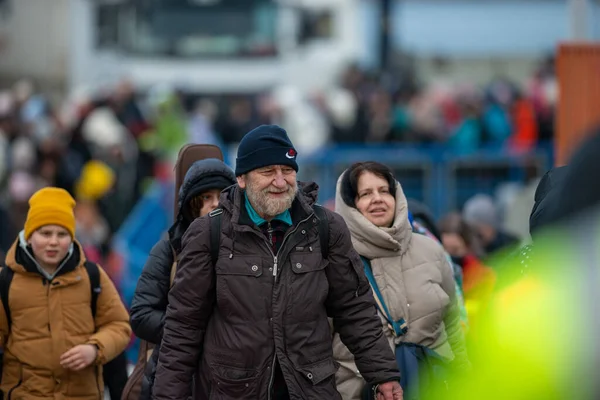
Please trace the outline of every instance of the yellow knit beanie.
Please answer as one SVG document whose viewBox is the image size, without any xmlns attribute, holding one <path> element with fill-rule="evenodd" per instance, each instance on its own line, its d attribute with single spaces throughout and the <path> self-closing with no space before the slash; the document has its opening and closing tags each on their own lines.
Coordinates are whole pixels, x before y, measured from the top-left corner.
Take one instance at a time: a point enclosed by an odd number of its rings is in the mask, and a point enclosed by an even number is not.
<svg viewBox="0 0 600 400">
<path fill-rule="evenodd" d="M 24 228 L 25 239 L 28 239 L 35 230 L 47 225 L 56 225 L 61 226 L 69 231 L 71 237 L 75 237 L 75 227 L 76 225 L 74 213 L 75 201 L 71 195 L 64 189 L 53 187 L 46 187 L 33 194 L 29 200 L 29 206 L 30 206 Z"/>
</svg>

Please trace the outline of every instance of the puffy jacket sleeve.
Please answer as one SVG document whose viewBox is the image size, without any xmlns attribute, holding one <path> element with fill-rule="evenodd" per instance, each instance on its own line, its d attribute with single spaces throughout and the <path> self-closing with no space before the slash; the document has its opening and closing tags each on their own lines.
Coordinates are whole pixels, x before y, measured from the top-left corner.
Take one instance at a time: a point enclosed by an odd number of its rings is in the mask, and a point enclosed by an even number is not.
<svg viewBox="0 0 600 400">
<path fill-rule="evenodd" d="M 124 305 L 114 285 L 104 270 L 98 265 L 100 276 L 101 293 L 98 295 L 96 315 L 95 319 L 96 333 L 89 338 L 88 343 L 96 345 L 99 349 L 96 362 L 99 364 L 104 364 L 111 360 L 124 351 L 130 340 L 131 330 L 129 323 L 129 317 Z"/>
<path fill-rule="evenodd" d="M 442 277 L 442 289 L 449 295 L 450 302 L 445 311 L 444 320 L 445 327 L 449 343 L 455 356 L 454 361 L 454 365 L 460 369 L 470 369 L 470 363 L 468 359 L 464 334 L 460 321 L 460 311 L 459 300 L 456 294 L 456 286 L 453 274 L 452 266 L 448 262 L 444 252 L 440 249 L 437 259 L 437 263 L 441 271 Z"/>
<path fill-rule="evenodd" d="M 197 219 L 191 224 L 183 238 L 183 244 L 173 285 L 170 290 L 163 334 L 153 392 L 153 399 L 186 400 L 192 395 L 192 381 L 202 353 L 202 345 L 208 322 L 214 306 L 215 298 L 215 277 L 210 255 L 210 244 L 209 217 L 203 217 Z"/>
<path fill-rule="evenodd" d="M 394 380 L 400 380 L 400 376 L 395 357 L 383 333 L 380 319 L 377 313 L 374 299 L 359 256 L 353 248 L 349 231 L 341 216 L 329 212 L 330 218 L 330 243 L 327 272 L 330 288 L 326 306 L 329 317 L 333 318 L 334 331 L 339 334 L 342 341 L 354 355 L 356 364 L 367 383 L 376 384 Z"/>
<path fill-rule="evenodd" d="M 158 242 L 152 249 L 138 281 L 131 305 L 130 311 L 131 315 L 130 320 L 133 331 L 136 336 L 153 344 L 160 343 L 164 321 L 168 300 L 168 294 L 170 286 L 170 275 L 172 266 L 174 261 L 172 251 L 168 240 L 165 239 Z"/>
</svg>

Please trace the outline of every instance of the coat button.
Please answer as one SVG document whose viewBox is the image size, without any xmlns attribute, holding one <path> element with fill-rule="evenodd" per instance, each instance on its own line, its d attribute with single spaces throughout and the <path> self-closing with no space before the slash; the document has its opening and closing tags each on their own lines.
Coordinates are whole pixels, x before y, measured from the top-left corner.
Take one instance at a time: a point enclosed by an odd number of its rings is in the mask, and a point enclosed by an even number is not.
<svg viewBox="0 0 600 400">
<path fill-rule="evenodd" d="M 301 269 L 302 267 L 301 263 L 297 263 L 296 266 L 296 268 Z"/>
<path fill-rule="evenodd" d="M 304 236 L 306 234 L 306 230 L 302 230 L 301 232 Z"/>
<path fill-rule="evenodd" d="M 251 268 L 253 272 L 254 272 L 258 271 L 258 267 L 257 265 L 253 265 Z"/>
<path fill-rule="evenodd" d="M 307 376 L 308 379 L 311 380 L 313 379 L 313 375 L 312 373 L 308 373 Z"/>
</svg>

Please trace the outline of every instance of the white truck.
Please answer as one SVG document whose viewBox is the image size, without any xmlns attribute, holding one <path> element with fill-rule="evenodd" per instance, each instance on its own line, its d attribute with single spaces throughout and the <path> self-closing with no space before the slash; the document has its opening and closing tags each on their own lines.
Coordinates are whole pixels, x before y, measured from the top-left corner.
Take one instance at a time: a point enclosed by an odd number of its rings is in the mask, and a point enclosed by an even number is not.
<svg viewBox="0 0 600 400">
<path fill-rule="evenodd" d="M 69 91 L 79 87 L 102 86 L 123 78 L 130 79 L 141 88 L 162 84 L 178 86 L 197 93 L 249 93 L 272 89 L 283 83 L 307 90 L 330 86 L 348 63 L 356 60 L 363 49 L 358 0 L 1 0 L 6 6 L 0 18 L 0 34 L 4 39 L 4 47 L 0 49 L 0 74 L 7 78 L 25 76 L 60 86 Z"/>
</svg>

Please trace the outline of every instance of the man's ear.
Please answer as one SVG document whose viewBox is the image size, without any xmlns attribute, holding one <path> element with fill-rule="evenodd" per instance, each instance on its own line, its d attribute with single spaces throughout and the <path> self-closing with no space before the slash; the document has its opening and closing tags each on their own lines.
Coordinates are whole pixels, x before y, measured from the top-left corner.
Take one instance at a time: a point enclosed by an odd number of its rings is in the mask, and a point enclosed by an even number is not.
<svg viewBox="0 0 600 400">
<path fill-rule="evenodd" d="M 246 187 L 246 176 L 245 174 L 237 177 L 236 178 L 237 182 L 239 186 L 241 189 L 245 189 Z"/>
</svg>

